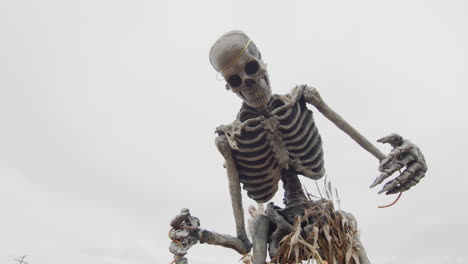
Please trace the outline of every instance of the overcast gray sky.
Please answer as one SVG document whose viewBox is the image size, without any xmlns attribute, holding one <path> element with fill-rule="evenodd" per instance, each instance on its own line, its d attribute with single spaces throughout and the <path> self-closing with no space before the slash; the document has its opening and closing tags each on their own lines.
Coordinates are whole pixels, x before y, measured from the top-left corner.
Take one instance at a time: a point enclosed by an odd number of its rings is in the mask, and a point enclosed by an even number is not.
<svg viewBox="0 0 468 264">
<path fill-rule="evenodd" d="M 377 161 L 320 115 L 315 115 L 323 139 L 328 177 L 342 194 L 342 208 L 358 218 L 364 244 L 373 263 L 468 263 L 466 191 L 468 180 L 465 169 L 468 125 L 468 1 L 367 0 L 341 1 L 113 1 L 107 0 L 55 1 L 1 0 L 0 6 L 0 263 L 13 263 L 12 258 L 25 254 L 30 264 L 99 264 L 170 263 L 168 224 L 181 208 L 188 207 L 201 221 L 203 228 L 223 233 L 236 234 L 222 158 L 214 145 L 214 130 L 219 124 L 232 122 L 241 103 L 235 95 L 225 90 L 208 61 L 208 52 L 213 42 L 226 31 L 239 28 L 249 34 L 261 50 L 268 67 L 274 93 L 287 93 L 297 84 L 305 83 L 317 88 L 329 105 L 373 141 L 392 132 L 397 132 L 418 144 L 426 156 L 430 171 L 420 184 L 404 195 L 395 207 L 378 210 L 377 205 L 390 203 L 395 197 L 380 196 L 367 187 L 378 174 Z M 239 255 L 227 249 L 196 244 L 188 255 L 191 264 L 238 263 Z M 305 186 L 315 193 L 314 182 L 304 179 Z M 272 201 L 281 205 L 281 191 Z M 245 197 L 245 207 L 254 202 Z"/>
</svg>

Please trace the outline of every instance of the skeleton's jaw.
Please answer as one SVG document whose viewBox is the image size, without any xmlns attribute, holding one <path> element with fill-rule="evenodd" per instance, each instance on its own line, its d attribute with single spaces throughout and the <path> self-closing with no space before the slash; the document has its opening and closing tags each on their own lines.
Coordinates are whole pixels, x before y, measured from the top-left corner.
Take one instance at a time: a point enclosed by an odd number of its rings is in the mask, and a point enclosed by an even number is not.
<svg viewBox="0 0 468 264">
<path fill-rule="evenodd" d="M 251 92 L 240 92 L 241 99 L 242 98 L 244 98 L 244 102 L 249 106 L 253 108 L 262 108 L 267 105 L 269 101 L 271 98 L 271 94 L 266 93 L 262 91 L 253 91 Z"/>
<path fill-rule="evenodd" d="M 249 106 L 258 110 L 264 110 L 266 107 L 272 96 L 267 75 L 265 75 L 262 79 L 258 80 L 254 86 L 243 89 L 236 94 Z"/>
</svg>

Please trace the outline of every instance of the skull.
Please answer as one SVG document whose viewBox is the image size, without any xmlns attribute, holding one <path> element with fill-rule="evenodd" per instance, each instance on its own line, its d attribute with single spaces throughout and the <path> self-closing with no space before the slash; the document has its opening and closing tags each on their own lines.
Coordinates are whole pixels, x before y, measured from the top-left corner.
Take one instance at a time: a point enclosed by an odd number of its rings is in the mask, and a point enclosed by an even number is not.
<svg viewBox="0 0 468 264">
<path fill-rule="evenodd" d="M 219 38 L 211 48 L 209 56 L 211 64 L 223 77 L 227 82 L 226 87 L 235 93 L 249 106 L 258 109 L 264 108 L 271 98 L 271 90 L 265 63 L 262 61 L 260 53 L 255 45 L 245 33 L 241 31 L 230 31 Z"/>
</svg>

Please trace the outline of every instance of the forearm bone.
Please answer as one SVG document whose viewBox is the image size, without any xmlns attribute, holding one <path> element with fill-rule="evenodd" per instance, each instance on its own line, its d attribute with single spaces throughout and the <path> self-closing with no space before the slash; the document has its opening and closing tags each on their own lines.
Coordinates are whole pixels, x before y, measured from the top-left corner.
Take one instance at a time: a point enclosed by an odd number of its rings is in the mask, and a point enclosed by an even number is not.
<svg viewBox="0 0 468 264">
<path fill-rule="evenodd" d="M 225 159 L 225 165 L 227 170 L 229 190 L 236 224 L 236 228 L 237 238 L 244 242 L 250 251 L 251 245 L 248 239 L 246 234 L 244 218 L 244 214 L 242 204 L 242 200 L 240 182 L 236 166 L 233 159 L 232 155 L 232 151 L 229 145 L 227 138 L 224 136 L 218 136 L 216 139 L 216 144 L 219 150 Z"/>
<path fill-rule="evenodd" d="M 318 92 L 316 88 L 305 86 L 304 84 L 303 89 L 304 97 L 306 101 L 316 107 L 319 112 L 320 112 L 328 119 L 349 136 L 357 143 L 380 161 L 384 159 L 386 155 L 378 149 L 338 114 L 325 103 Z"/>
</svg>

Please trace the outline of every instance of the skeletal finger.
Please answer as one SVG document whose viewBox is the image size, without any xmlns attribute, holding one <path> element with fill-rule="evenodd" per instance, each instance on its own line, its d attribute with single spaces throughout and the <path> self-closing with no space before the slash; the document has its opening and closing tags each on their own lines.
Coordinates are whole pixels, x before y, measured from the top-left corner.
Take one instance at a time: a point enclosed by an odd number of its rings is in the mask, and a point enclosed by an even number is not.
<svg viewBox="0 0 468 264">
<path fill-rule="evenodd" d="M 409 179 L 401 185 L 386 193 L 387 194 L 392 194 L 409 190 L 409 189 L 417 184 L 420 180 L 422 178 L 426 175 L 425 174 L 423 170 L 418 170 L 414 175 L 414 177 Z"/>
<path fill-rule="evenodd" d="M 411 145 L 406 142 L 402 144 L 403 145 L 397 147 L 393 149 L 392 150 L 390 153 L 391 156 L 398 157 L 402 155 L 402 154 L 409 153 L 407 152 L 411 150 Z"/>
<path fill-rule="evenodd" d="M 382 172 L 380 176 L 378 176 L 370 186 L 370 188 L 372 188 L 381 183 L 392 174 L 385 173 L 387 172 Z"/>
<path fill-rule="evenodd" d="M 171 230 L 169 233 L 169 237 L 173 240 L 182 240 L 190 236 L 190 232 L 187 230 Z"/>
<path fill-rule="evenodd" d="M 383 169 L 381 175 L 375 179 L 375 181 L 371 184 L 370 188 L 372 188 L 381 183 L 387 178 L 391 175 L 398 170 L 402 169 L 404 167 L 415 159 L 412 155 L 407 155 L 401 160 L 395 160 L 388 164 L 387 165 L 388 168 Z M 381 169 L 379 166 L 379 170 Z"/>
<path fill-rule="evenodd" d="M 422 167 L 420 163 L 412 163 L 412 164 L 408 166 L 406 170 L 399 176 L 397 178 L 399 182 L 404 183 L 411 177 L 414 177 L 417 171 L 421 169 Z"/>
<path fill-rule="evenodd" d="M 392 168 L 395 164 L 397 164 L 401 167 L 397 168 L 400 169 L 416 159 L 414 156 L 410 155 L 406 155 L 401 159 L 395 159 L 391 160 L 385 164 L 381 163 L 378 169 L 382 172 L 387 170 L 388 169 Z M 393 170 L 392 174 L 394 172 Z"/>
<path fill-rule="evenodd" d="M 372 188 L 381 183 L 385 178 L 381 178 L 381 176 L 377 177 L 374 181 L 369 187 L 370 188 Z"/>
<path fill-rule="evenodd" d="M 415 175 L 416 171 L 417 171 L 421 168 L 421 164 L 417 163 L 412 163 L 414 164 L 409 165 L 405 171 L 399 176 L 393 180 L 387 183 L 382 190 L 378 192 L 379 194 L 385 192 L 387 192 L 395 188 L 400 185 L 401 186 L 411 177 Z"/>
<path fill-rule="evenodd" d="M 391 153 L 388 156 L 381 161 L 379 167 L 379 171 L 383 171 L 384 168 L 388 166 L 387 165 L 391 162 L 395 160 L 395 158 L 394 157 L 390 155 Z"/>
<path fill-rule="evenodd" d="M 184 221 L 190 216 L 190 213 L 188 209 L 184 208 L 185 209 L 182 209 L 180 214 L 179 214 L 173 219 L 171 221 L 170 225 L 174 228 L 178 228 L 182 223 Z"/>
<path fill-rule="evenodd" d="M 394 179 L 385 184 L 383 188 L 377 193 L 380 194 L 384 192 L 386 192 L 397 187 L 400 183 L 397 179 Z"/>
<path fill-rule="evenodd" d="M 381 183 L 388 177 L 390 176 L 390 174 L 383 172 L 380 176 L 375 179 L 374 181 L 370 186 L 370 188 L 372 188 Z"/>
<path fill-rule="evenodd" d="M 413 179 L 416 183 L 420 183 L 419 182 L 425 175 L 426 170 L 425 172 L 425 170 L 421 170 L 422 172 L 423 173 L 416 174 L 414 178 Z"/>
<path fill-rule="evenodd" d="M 422 166 L 422 170 L 425 172 L 427 172 L 428 168 L 424 157 L 422 154 L 422 153 L 419 152 L 418 155 L 418 162 L 421 163 Z"/>
<path fill-rule="evenodd" d="M 386 192 L 387 195 L 391 194 L 395 194 L 401 192 L 403 192 L 410 189 L 413 186 L 417 184 L 417 182 L 411 179 L 404 184 L 399 186 L 398 186 L 395 188 Z"/>
<path fill-rule="evenodd" d="M 406 142 L 402 144 L 402 145 L 395 148 L 388 154 L 386 158 L 381 161 L 380 166 L 383 167 L 384 167 L 389 163 L 404 154 L 410 152 L 411 148 L 412 148 L 410 144 Z"/>
</svg>

